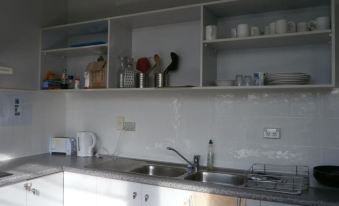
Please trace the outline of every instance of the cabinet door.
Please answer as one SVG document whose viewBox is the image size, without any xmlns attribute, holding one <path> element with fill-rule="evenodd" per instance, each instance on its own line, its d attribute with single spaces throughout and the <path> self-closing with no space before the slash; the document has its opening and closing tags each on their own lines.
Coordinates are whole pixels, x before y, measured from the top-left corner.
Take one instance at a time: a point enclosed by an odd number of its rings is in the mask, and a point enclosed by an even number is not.
<svg viewBox="0 0 339 206">
<path fill-rule="evenodd" d="M 198 193 L 196 192 L 191 195 L 190 202 L 189 206 L 234 206 L 244 206 L 246 205 L 245 202 L 241 202 L 241 199 L 236 197 L 230 197 L 226 196 L 209 194 L 205 193 Z"/>
<path fill-rule="evenodd" d="M 193 192 L 181 190 L 155 186 L 143 185 L 142 188 L 142 194 L 143 194 L 141 198 L 142 204 L 140 205 L 145 206 L 193 206 L 189 204 L 190 202 L 190 197 L 192 193 Z"/>
<path fill-rule="evenodd" d="M 95 206 L 96 204 L 96 177 L 91 176 L 87 175 L 77 174 L 73 173 L 65 172 L 64 177 L 64 206 Z"/>
<path fill-rule="evenodd" d="M 104 178 L 97 178 L 97 205 L 102 206 L 140 206 L 141 202 L 141 184 L 123 181 L 115 180 Z"/>
<path fill-rule="evenodd" d="M 59 174 L 55 174 L 38 178 L 30 181 L 29 182 L 32 186 L 30 191 L 27 191 L 27 206 L 63 206 L 63 173 L 57 173 Z"/>
<path fill-rule="evenodd" d="M 0 206 L 26 206 L 26 191 L 24 187 L 24 184 L 26 183 L 17 183 L 19 184 L 15 184 L 3 187 L 0 188 Z"/>
<path fill-rule="evenodd" d="M 296 205 L 287 204 L 281 203 L 277 203 L 271 202 L 261 201 L 261 206 L 298 206 Z"/>
</svg>

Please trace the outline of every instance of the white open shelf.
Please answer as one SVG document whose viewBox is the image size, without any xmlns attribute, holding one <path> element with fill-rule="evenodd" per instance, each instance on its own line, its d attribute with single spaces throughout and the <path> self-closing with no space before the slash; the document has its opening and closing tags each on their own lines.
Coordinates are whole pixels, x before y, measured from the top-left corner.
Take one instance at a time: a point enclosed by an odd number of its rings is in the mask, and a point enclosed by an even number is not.
<svg viewBox="0 0 339 206">
<path fill-rule="evenodd" d="M 326 84 L 320 84 L 318 85 L 311 84 L 307 85 L 279 85 L 271 86 L 273 85 L 259 86 L 218 86 L 202 87 L 203 89 L 216 90 L 245 90 L 243 91 L 250 90 L 280 90 L 284 89 L 284 90 L 303 89 L 330 89 L 334 88 L 334 85 Z"/>
<path fill-rule="evenodd" d="M 201 87 L 178 87 L 156 88 L 118 88 L 96 89 L 80 89 L 76 90 L 74 89 L 64 90 L 60 89 L 56 90 L 40 90 L 46 92 L 57 92 L 55 93 L 61 92 L 68 93 L 91 92 L 150 92 L 155 91 L 159 92 L 163 91 L 164 92 L 169 91 L 167 92 L 174 91 L 209 91 L 213 90 L 220 91 L 268 91 L 285 90 L 289 91 L 300 90 L 330 90 L 334 88 L 334 85 L 329 85 L 326 84 L 322 85 L 290 85 L 268 86 L 225 86 L 215 87 L 217 86 Z"/>
<path fill-rule="evenodd" d="M 72 47 L 56 49 L 52 49 L 42 50 L 43 55 L 44 54 L 47 54 L 59 56 L 81 56 L 94 55 L 98 55 L 107 54 L 107 49 L 108 45 L 106 44 L 102 44 L 98 45 L 95 45 L 79 47 Z"/>
<path fill-rule="evenodd" d="M 69 68 L 79 76 L 88 63 L 96 60 L 99 55 L 105 55 L 108 61 L 107 82 L 108 88 L 104 89 L 56 90 L 50 92 L 104 92 L 175 91 L 243 91 L 310 90 L 322 90 L 334 88 L 336 83 L 336 61 L 335 57 L 336 49 L 335 40 L 337 35 L 336 28 L 335 0 L 243 0 L 239 1 L 231 0 L 222 0 L 212 2 L 111 17 L 90 21 L 47 27 L 42 30 L 42 56 L 41 81 L 49 68 L 58 73 L 62 72 L 62 68 Z M 168 58 L 169 51 L 175 51 L 182 59 L 181 63 L 186 63 L 170 76 L 171 85 L 177 86 L 186 85 L 193 85 L 194 87 L 143 88 L 115 88 L 117 84 L 116 74 L 119 68 L 118 56 L 131 56 L 138 58 L 145 56 L 152 56 L 158 52 L 162 58 Z M 241 23 L 245 23 L 262 28 L 271 22 L 281 18 L 297 22 L 310 20 L 320 16 L 332 16 L 332 24 L 330 30 L 268 35 L 240 38 L 228 38 L 230 29 Z M 297 72 L 309 73 L 314 81 L 309 85 L 292 85 L 236 87 L 219 87 L 211 86 L 216 80 L 225 79 L 234 79 L 235 74 L 251 75 L 255 72 Z M 107 35 L 107 43 L 98 45 L 78 47 L 68 47 L 70 37 L 98 33 Z M 219 39 L 210 41 L 204 40 L 205 25 L 217 25 Z"/>
<path fill-rule="evenodd" d="M 235 0 L 222 1 L 210 3 L 206 3 L 205 7 L 217 17 L 227 17 L 245 15 L 252 14 L 270 12 L 272 11 L 287 10 L 305 8 L 322 6 L 326 5 L 330 5 L 331 0 L 243 0 L 239 1 Z"/>
<path fill-rule="evenodd" d="M 110 18 L 110 21 L 116 22 L 129 28 L 138 28 L 158 26 L 162 25 L 171 24 L 194 21 L 199 21 L 201 14 L 201 6 L 184 6 L 182 7 L 174 8 L 140 13 L 128 15 L 119 16 Z"/>
<path fill-rule="evenodd" d="M 233 49 L 256 48 L 274 47 L 285 46 L 292 46 L 309 44 L 326 43 L 330 43 L 331 39 L 331 30 L 326 30 L 322 31 L 314 31 L 304 32 L 290 33 L 275 35 L 267 35 L 250 37 L 236 38 L 230 38 L 211 40 L 210 41 L 204 40 L 203 42 L 205 46 L 212 47 L 216 49 Z"/>
</svg>

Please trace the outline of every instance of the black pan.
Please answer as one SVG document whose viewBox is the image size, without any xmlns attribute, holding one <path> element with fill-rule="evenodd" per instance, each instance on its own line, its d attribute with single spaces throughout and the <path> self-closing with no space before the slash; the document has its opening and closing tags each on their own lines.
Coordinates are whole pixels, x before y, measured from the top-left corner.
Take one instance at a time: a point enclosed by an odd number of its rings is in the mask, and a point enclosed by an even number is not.
<svg viewBox="0 0 339 206">
<path fill-rule="evenodd" d="M 335 187 L 339 187 L 339 166 L 315 166 L 313 170 L 313 174 L 315 178 L 318 182 L 319 183 L 326 186 Z"/>
</svg>

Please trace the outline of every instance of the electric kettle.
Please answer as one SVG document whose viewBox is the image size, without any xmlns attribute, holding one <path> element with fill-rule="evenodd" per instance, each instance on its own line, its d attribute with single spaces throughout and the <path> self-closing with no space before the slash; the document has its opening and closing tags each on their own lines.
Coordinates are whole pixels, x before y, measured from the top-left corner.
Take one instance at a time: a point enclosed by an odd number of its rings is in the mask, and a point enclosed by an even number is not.
<svg viewBox="0 0 339 206">
<path fill-rule="evenodd" d="M 80 131 L 82 132 L 77 132 L 77 156 L 82 157 L 89 157 L 93 156 L 95 147 L 96 145 L 96 135 L 92 132 L 84 131 Z"/>
</svg>

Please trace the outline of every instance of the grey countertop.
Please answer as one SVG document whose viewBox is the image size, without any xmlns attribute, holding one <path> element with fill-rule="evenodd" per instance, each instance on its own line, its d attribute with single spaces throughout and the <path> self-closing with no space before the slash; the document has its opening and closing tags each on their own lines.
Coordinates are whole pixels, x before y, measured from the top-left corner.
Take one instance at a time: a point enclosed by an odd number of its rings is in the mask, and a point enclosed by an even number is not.
<svg viewBox="0 0 339 206">
<path fill-rule="evenodd" d="M 44 155 L 39 155 L 15 159 L 1 163 L 0 164 L 0 170 L 6 172 L 12 173 L 12 176 L 5 177 L 0 179 L 0 186 L 4 186 L 47 175 L 64 171 L 84 174 L 121 180 L 153 185 L 200 192 L 238 197 L 252 199 L 298 205 L 319 206 L 339 206 L 339 190 L 335 189 L 328 189 L 312 188 L 300 195 L 292 195 L 252 190 L 250 189 L 195 182 L 179 179 L 171 178 L 153 177 L 135 174 L 119 171 L 113 171 L 108 168 L 103 167 L 105 161 L 112 159 L 111 157 L 97 158 L 84 158 L 64 156 L 52 156 L 48 154 L 42 154 Z M 125 159 L 127 162 L 129 159 Z"/>
</svg>

